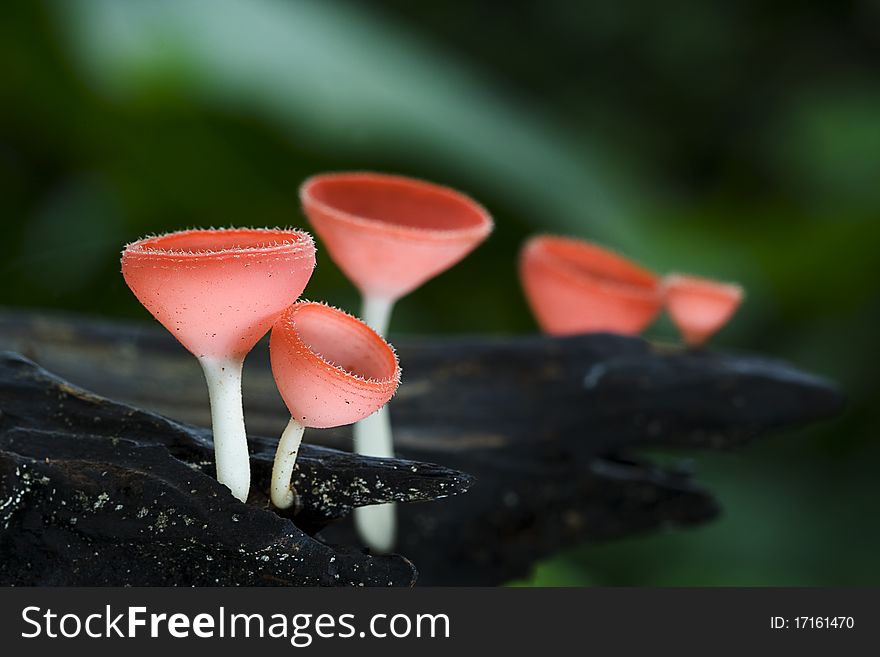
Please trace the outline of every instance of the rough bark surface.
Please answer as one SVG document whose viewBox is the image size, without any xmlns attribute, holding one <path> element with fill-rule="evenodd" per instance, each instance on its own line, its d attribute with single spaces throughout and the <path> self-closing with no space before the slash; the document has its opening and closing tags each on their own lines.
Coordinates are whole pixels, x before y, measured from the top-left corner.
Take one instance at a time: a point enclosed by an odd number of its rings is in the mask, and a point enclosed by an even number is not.
<svg viewBox="0 0 880 657">
<path fill-rule="evenodd" d="M 94 395 L 54 376 L 18 355 L 7 353 L 0 357 L 0 585 L 331 585 L 406 586 L 414 584 L 417 574 L 410 561 L 398 556 L 370 556 L 357 549 L 331 547 L 305 533 L 349 513 L 352 507 L 383 501 L 426 501 L 464 492 L 473 479 L 444 467 L 410 461 L 373 459 L 316 446 L 304 446 L 294 481 L 301 504 L 287 518 L 271 510 L 266 499 L 272 454 L 270 441 L 255 439 L 255 478 L 249 504 L 241 503 L 214 479 L 210 433 Z"/>
</svg>

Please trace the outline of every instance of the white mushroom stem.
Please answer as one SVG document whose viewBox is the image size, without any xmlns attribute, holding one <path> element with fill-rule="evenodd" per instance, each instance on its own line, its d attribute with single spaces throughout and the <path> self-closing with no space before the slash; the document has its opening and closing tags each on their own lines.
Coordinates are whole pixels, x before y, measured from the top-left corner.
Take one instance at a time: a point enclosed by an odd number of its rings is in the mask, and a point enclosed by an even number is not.
<svg viewBox="0 0 880 657">
<path fill-rule="evenodd" d="M 199 359 L 206 379 L 210 400 L 217 477 L 218 481 L 228 487 L 234 496 L 242 502 L 246 501 L 250 487 L 250 472 L 247 439 L 243 415 L 241 386 L 243 359 L 199 357 Z"/>
<path fill-rule="evenodd" d="M 387 333 L 394 304 L 393 300 L 377 297 L 364 296 L 363 300 L 362 315 L 362 320 L 381 336 L 385 336 Z"/>
<path fill-rule="evenodd" d="M 354 508 L 354 519 L 356 530 L 363 541 L 376 552 L 388 552 L 393 548 L 396 537 L 396 511 L 393 503 Z M 356 423 L 353 428 L 355 452 L 362 455 L 389 458 L 394 458 L 393 438 L 389 413 L 387 404 L 370 416 Z M 384 336 L 387 332 L 394 302 L 388 299 L 364 296 L 362 319 L 379 334 Z"/>
<path fill-rule="evenodd" d="M 353 514 L 356 530 L 366 545 L 376 552 L 385 553 L 393 549 L 396 538 L 396 510 L 394 502 L 355 508 Z M 354 425 L 355 450 L 358 454 L 388 458 L 393 457 L 392 435 L 387 405 L 372 415 Z M 370 451 L 371 446 L 376 451 Z"/>
<path fill-rule="evenodd" d="M 292 417 L 282 434 L 277 448 L 272 470 L 270 491 L 271 501 L 277 508 L 284 509 L 291 507 L 294 503 L 296 497 L 291 489 L 291 481 L 295 464 L 305 427 Z"/>
</svg>

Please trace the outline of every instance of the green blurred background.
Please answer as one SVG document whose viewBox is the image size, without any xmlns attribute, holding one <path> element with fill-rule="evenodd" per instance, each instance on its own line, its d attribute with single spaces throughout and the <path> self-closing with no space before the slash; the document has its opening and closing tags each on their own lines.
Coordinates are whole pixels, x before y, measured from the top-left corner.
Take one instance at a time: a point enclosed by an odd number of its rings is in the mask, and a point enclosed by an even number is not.
<svg viewBox="0 0 880 657">
<path fill-rule="evenodd" d="M 574 549 L 543 564 L 526 583 L 558 585 L 880 585 L 880 502 L 876 331 L 880 314 L 880 67 L 880 3 L 840 1 L 610 3 L 594 1 L 380 0 L 368 3 L 266 0 L 50 0 L 4 3 L 0 11 L 0 244 L 0 303 L 147 319 L 118 274 L 118 252 L 124 243 L 146 234 L 194 226 L 303 224 L 296 187 L 308 174 L 331 169 L 370 169 L 410 174 L 458 187 L 482 201 L 498 220 L 495 235 L 470 258 L 399 303 L 392 332 L 526 332 L 536 330 L 517 285 L 515 259 L 520 241 L 537 230 L 601 240 L 661 272 L 680 270 L 743 282 L 748 302 L 715 344 L 777 356 L 841 382 L 851 401 L 843 419 L 729 454 L 692 455 L 698 474 L 718 492 L 726 514 L 703 528 Z M 356 310 L 356 293 L 329 260 L 322 257 L 306 295 Z M 648 331 L 656 339 L 676 339 L 667 320 Z"/>
</svg>

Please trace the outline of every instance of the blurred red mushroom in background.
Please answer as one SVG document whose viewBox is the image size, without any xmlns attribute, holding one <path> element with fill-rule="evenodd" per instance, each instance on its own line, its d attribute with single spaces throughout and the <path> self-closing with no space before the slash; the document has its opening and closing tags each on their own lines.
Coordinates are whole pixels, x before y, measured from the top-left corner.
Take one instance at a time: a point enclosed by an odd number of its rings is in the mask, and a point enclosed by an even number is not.
<svg viewBox="0 0 880 657">
<path fill-rule="evenodd" d="M 325 428 L 350 424 L 370 415 L 385 405 L 397 389 L 400 379 L 400 370 L 394 350 L 386 341 L 363 322 L 342 311 L 320 303 L 300 302 L 289 307 L 278 319 L 273 328 L 270 340 L 270 355 L 273 374 L 280 393 L 291 414 L 291 419 L 279 442 L 272 471 L 271 498 L 274 505 L 280 508 L 289 508 L 296 499 L 289 485 L 305 427 Z"/>
<path fill-rule="evenodd" d="M 671 318 L 681 333 L 685 343 L 694 346 L 702 345 L 727 323 L 736 311 L 745 296 L 741 286 L 688 275 L 670 274 L 664 278 L 662 287 L 665 306 Z"/>
<path fill-rule="evenodd" d="M 598 332 L 610 332 L 629 335 L 637 335 L 654 321 L 663 306 L 658 276 L 618 254 L 588 241 L 571 238 L 542 235 L 528 239 L 520 254 L 520 276 L 526 297 L 540 327 L 546 333 L 559 336 Z"/>
<path fill-rule="evenodd" d="M 182 231 L 143 239 L 127 245 L 122 254 L 122 272 L 127 284 L 146 309 L 200 361 L 207 382 L 210 398 L 217 477 L 241 502 L 246 500 L 250 485 L 249 457 L 242 409 L 241 376 L 244 358 L 285 309 L 299 297 L 315 268 L 315 248 L 311 236 L 304 231 L 232 228 Z"/>
<path fill-rule="evenodd" d="M 397 300 L 461 260 L 492 233 L 493 223 L 487 211 L 470 197 L 449 188 L 407 177 L 367 172 L 319 174 L 305 181 L 300 190 L 301 201 L 308 219 L 334 261 L 362 293 L 362 318 L 378 333 L 386 335 L 393 306 Z M 355 524 L 364 541 L 377 551 L 390 551 L 395 540 L 396 524 L 393 504 L 355 508 Z M 383 457 L 394 456 L 392 433 L 387 407 L 354 426 L 354 449 L 360 454 Z"/>
</svg>

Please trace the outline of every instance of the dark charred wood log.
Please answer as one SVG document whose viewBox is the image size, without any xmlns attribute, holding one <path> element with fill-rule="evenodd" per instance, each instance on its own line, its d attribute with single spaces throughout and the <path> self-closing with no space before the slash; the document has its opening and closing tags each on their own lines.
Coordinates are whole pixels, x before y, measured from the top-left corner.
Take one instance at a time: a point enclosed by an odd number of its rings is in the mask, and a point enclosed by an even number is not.
<svg viewBox="0 0 880 657">
<path fill-rule="evenodd" d="M 440 466 L 400 460 L 373 459 L 322 447 L 304 446 L 294 482 L 301 503 L 289 521 L 270 510 L 266 498 L 272 456 L 269 441 L 257 441 L 255 484 L 249 505 L 241 503 L 209 475 L 214 468 L 209 433 L 89 393 L 55 377 L 22 357 L 6 353 L 0 359 L 0 583 L 20 585 L 412 585 L 417 573 L 410 562 L 399 556 L 371 556 L 354 549 L 334 549 L 307 535 L 293 523 L 313 529 L 349 513 L 352 507 L 384 501 L 406 502 L 431 500 L 464 492 L 472 478 Z"/>
<path fill-rule="evenodd" d="M 542 337 L 433 339 L 427 338 L 394 339 L 404 371 L 404 381 L 390 408 L 399 454 L 475 474 L 477 483 L 467 495 L 437 504 L 400 506 L 400 552 L 418 564 L 421 584 L 496 584 L 526 573 L 535 561 L 579 541 L 609 539 L 660 528 L 706 522 L 718 513 L 717 501 L 683 470 L 658 468 L 633 454 L 641 447 L 731 448 L 776 430 L 799 426 L 835 415 L 842 408 L 842 396 L 833 384 L 780 362 L 756 357 L 654 345 L 637 338 L 598 334 L 564 339 Z M 0 345 L 23 353 L 77 383 L 103 393 L 193 424 L 208 425 L 207 397 L 196 361 L 157 326 L 9 313 L 0 316 Z M 274 388 L 264 343 L 249 356 L 245 369 L 245 411 L 250 431 L 278 436 L 286 421 L 286 412 Z M 314 432 L 305 439 L 339 447 L 350 446 L 350 430 Z M 327 541 L 350 544 L 356 540 L 347 524 L 339 522 L 321 532 Z M 255 454 L 271 453 L 271 443 L 255 442 Z M 321 517 L 309 529 L 321 526 Z"/>
</svg>

